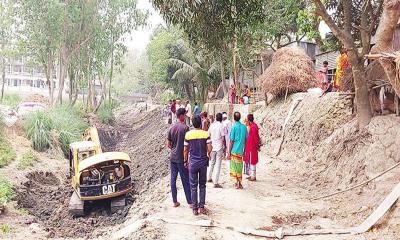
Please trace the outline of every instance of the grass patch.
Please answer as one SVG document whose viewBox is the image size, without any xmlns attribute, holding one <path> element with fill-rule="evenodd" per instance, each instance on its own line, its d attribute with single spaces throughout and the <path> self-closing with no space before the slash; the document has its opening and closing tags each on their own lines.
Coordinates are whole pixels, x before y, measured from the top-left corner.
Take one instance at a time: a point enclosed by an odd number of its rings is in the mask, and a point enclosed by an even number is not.
<svg viewBox="0 0 400 240">
<path fill-rule="evenodd" d="M 30 150 L 31 151 L 25 152 L 22 156 L 22 158 L 17 167 L 18 170 L 23 170 L 29 167 L 34 166 L 34 165 L 38 160 L 38 158 L 34 151 Z"/>
<path fill-rule="evenodd" d="M 6 235 L 10 233 L 11 231 L 11 227 L 7 224 L 3 224 L 1 225 L 0 226 L 0 232 L 4 235 Z"/>
<path fill-rule="evenodd" d="M 14 108 L 19 105 L 22 101 L 22 98 L 17 94 L 13 93 L 9 94 L 11 93 L 7 94 L 4 94 L 2 104 L 7 105 Z"/>
<path fill-rule="evenodd" d="M 108 101 L 107 101 L 101 105 L 96 113 L 100 121 L 104 124 L 111 124 L 115 121 L 115 117 L 113 113 L 113 109 L 119 106 L 119 102 L 115 100 L 114 99 L 111 103 Z"/>
<path fill-rule="evenodd" d="M 15 160 L 16 156 L 16 152 L 15 151 L 7 140 L 1 135 L 0 136 L 0 168 L 3 167 L 7 165 L 14 160 Z"/>
<path fill-rule="evenodd" d="M 0 205 L 6 205 L 12 198 L 14 194 L 14 192 L 12 188 L 12 184 L 5 178 L 4 177 L 0 177 Z"/>
<path fill-rule="evenodd" d="M 52 147 L 52 143 L 56 140 L 59 144 L 64 154 L 67 155 L 69 150 L 69 144 L 74 141 L 80 140 L 83 132 L 87 128 L 87 124 L 74 109 L 68 106 L 58 106 L 45 111 L 41 111 L 28 115 L 24 123 L 24 126 L 28 137 L 32 142 L 34 149 L 38 151 L 44 151 Z"/>
</svg>

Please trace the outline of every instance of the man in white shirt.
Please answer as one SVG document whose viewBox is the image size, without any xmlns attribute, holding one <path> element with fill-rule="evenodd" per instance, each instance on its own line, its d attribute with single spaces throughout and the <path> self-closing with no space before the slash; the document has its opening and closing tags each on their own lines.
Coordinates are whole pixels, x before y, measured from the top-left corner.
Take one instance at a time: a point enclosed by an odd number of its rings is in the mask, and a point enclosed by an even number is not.
<svg viewBox="0 0 400 240">
<path fill-rule="evenodd" d="M 222 121 L 224 133 L 226 145 L 227 149 L 229 149 L 230 142 L 229 137 L 230 132 L 232 124 L 230 120 L 229 120 L 226 112 L 223 112 L 222 117 L 223 121 Z M 225 155 L 224 157 L 226 157 Z"/>
<path fill-rule="evenodd" d="M 192 112 L 191 105 L 189 101 L 186 101 L 186 107 L 185 105 L 186 115 L 186 125 L 191 126 L 190 120 L 192 117 Z"/>
<path fill-rule="evenodd" d="M 210 164 L 208 170 L 207 176 L 208 182 L 213 182 L 215 188 L 223 188 L 218 182 L 221 168 L 222 159 L 225 154 L 226 150 L 225 138 L 224 131 L 222 123 L 222 114 L 217 112 L 216 117 L 216 122 L 212 123 L 208 131 L 209 132 L 212 144 L 212 151 L 210 155 Z M 214 167 L 215 165 L 215 176 L 213 180 Z"/>
</svg>

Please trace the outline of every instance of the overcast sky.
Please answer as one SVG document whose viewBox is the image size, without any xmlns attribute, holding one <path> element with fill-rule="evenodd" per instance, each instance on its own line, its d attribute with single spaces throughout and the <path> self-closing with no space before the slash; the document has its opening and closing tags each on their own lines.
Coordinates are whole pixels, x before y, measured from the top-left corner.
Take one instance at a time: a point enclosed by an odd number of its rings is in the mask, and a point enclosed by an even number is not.
<svg viewBox="0 0 400 240">
<path fill-rule="evenodd" d="M 159 13 L 155 10 L 149 0 L 138 0 L 138 8 L 149 11 L 150 15 L 148 21 L 148 26 L 134 31 L 132 31 L 131 35 L 124 41 L 130 51 L 132 51 L 140 53 L 144 51 L 146 47 L 150 40 L 151 34 L 155 28 L 160 24 L 166 24 L 162 18 Z M 326 33 L 330 32 L 329 27 L 323 22 L 321 22 L 319 29 L 323 38 L 324 38 Z"/>
<path fill-rule="evenodd" d="M 138 0 L 138 8 L 145 10 L 149 10 L 150 14 L 148 21 L 148 26 L 134 31 L 132 31 L 131 36 L 126 39 L 125 42 L 129 50 L 134 51 L 140 52 L 144 51 L 146 47 L 150 40 L 151 34 L 153 32 L 154 28 L 158 26 L 160 24 L 165 24 L 165 23 L 162 18 L 159 14 L 153 7 L 149 0 Z"/>
</svg>

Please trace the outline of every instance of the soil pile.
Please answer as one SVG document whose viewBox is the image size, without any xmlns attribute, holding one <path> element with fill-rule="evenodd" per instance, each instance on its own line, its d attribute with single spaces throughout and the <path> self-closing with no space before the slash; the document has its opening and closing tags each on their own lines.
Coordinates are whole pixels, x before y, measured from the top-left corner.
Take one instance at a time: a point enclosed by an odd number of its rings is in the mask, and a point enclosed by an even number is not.
<svg viewBox="0 0 400 240">
<path fill-rule="evenodd" d="M 132 201 L 128 201 L 128 205 L 125 209 L 114 214 L 109 213 L 109 201 L 99 202 L 94 205 L 89 204 L 88 209 L 90 213 L 86 217 L 75 218 L 70 215 L 68 211 L 68 205 L 72 190 L 70 186 L 70 180 L 65 178 L 60 178 L 50 172 L 31 172 L 26 175 L 28 180 L 21 187 L 17 189 L 17 201 L 18 205 L 26 209 L 29 213 L 33 215 L 42 223 L 49 238 L 57 238 L 94 237 L 100 235 L 102 227 L 107 227 L 122 223 L 125 219 Z"/>
<path fill-rule="evenodd" d="M 130 114 L 125 111 L 120 115 L 118 115 L 116 124 L 113 131 L 108 131 L 113 138 L 118 140 L 115 145 L 116 146 L 109 145 L 113 150 L 127 152 L 133 161 L 131 170 L 134 183 L 134 190 L 137 194 L 148 189 L 150 185 L 159 179 L 169 174 L 168 157 L 168 152 L 165 146 L 166 133 L 169 127 L 165 122 L 162 115 L 162 108 L 155 108 L 153 110 L 136 114 Z"/>
</svg>

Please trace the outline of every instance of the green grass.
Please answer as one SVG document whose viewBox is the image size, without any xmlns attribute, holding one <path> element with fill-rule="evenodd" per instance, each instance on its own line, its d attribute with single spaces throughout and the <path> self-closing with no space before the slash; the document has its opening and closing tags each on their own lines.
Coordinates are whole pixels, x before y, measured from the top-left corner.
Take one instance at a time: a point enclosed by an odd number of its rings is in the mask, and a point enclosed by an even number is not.
<svg viewBox="0 0 400 240">
<path fill-rule="evenodd" d="M 74 141 L 80 140 L 83 132 L 88 126 L 86 122 L 79 115 L 74 109 L 68 106 L 58 106 L 53 108 L 28 115 L 24 123 L 24 126 L 28 137 L 32 142 L 34 149 L 38 151 L 44 151 L 52 147 L 52 142 L 57 141 L 65 155 L 67 155 L 69 150 L 69 144 Z"/>
<path fill-rule="evenodd" d="M 50 148 L 51 144 L 51 132 L 54 128 L 54 123 L 51 117 L 48 112 L 42 111 L 38 111 L 28 115 L 25 120 L 24 125 L 27 136 L 31 141 L 34 149 L 38 151 L 44 151 Z"/>
<path fill-rule="evenodd" d="M 3 224 L 1 225 L 0 226 L 0 232 L 4 235 L 6 235 L 10 233 L 11 231 L 11 227 L 7 224 Z"/>
<path fill-rule="evenodd" d="M 12 93 L 8 93 L 10 94 L 4 94 L 2 104 L 7 105 L 14 108 L 14 107 L 18 106 L 19 103 L 21 103 L 22 99 L 18 94 Z"/>
<path fill-rule="evenodd" d="M 17 169 L 19 170 L 23 170 L 29 167 L 34 166 L 34 165 L 38 160 L 38 158 L 34 151 L 30 150 L 31 151 L 26 152 L 22 155 L 22 159 L 21 160 L 18 164 Z"/>
<path fill-rule="evenodd" d="M 16 152 L 15 151 L 7 140 L 1 135 L 0 136 L 0 168 L 3 167 L 7 165 L 14 160 L 15 160 L 16 156 Z"/>
<path fill-rule="evenodd" d="M 114 122 L 115 118 L 115 117 L 112 110 L 114 108 L 113 104 L 110 105 L 109 103 L 105 103 L 101 105 L 96 113 L 100 121 L 104 124 L 111 124 Z"/>
<path fill-rule="evenodd" d="M 12 184 L 5 178 L 4 177 L 0 177 L 0 205 L 5 205 L 9 202 L 10 202 L 14 194 L 13 187 L 12 189 Z"/>
</svg>

